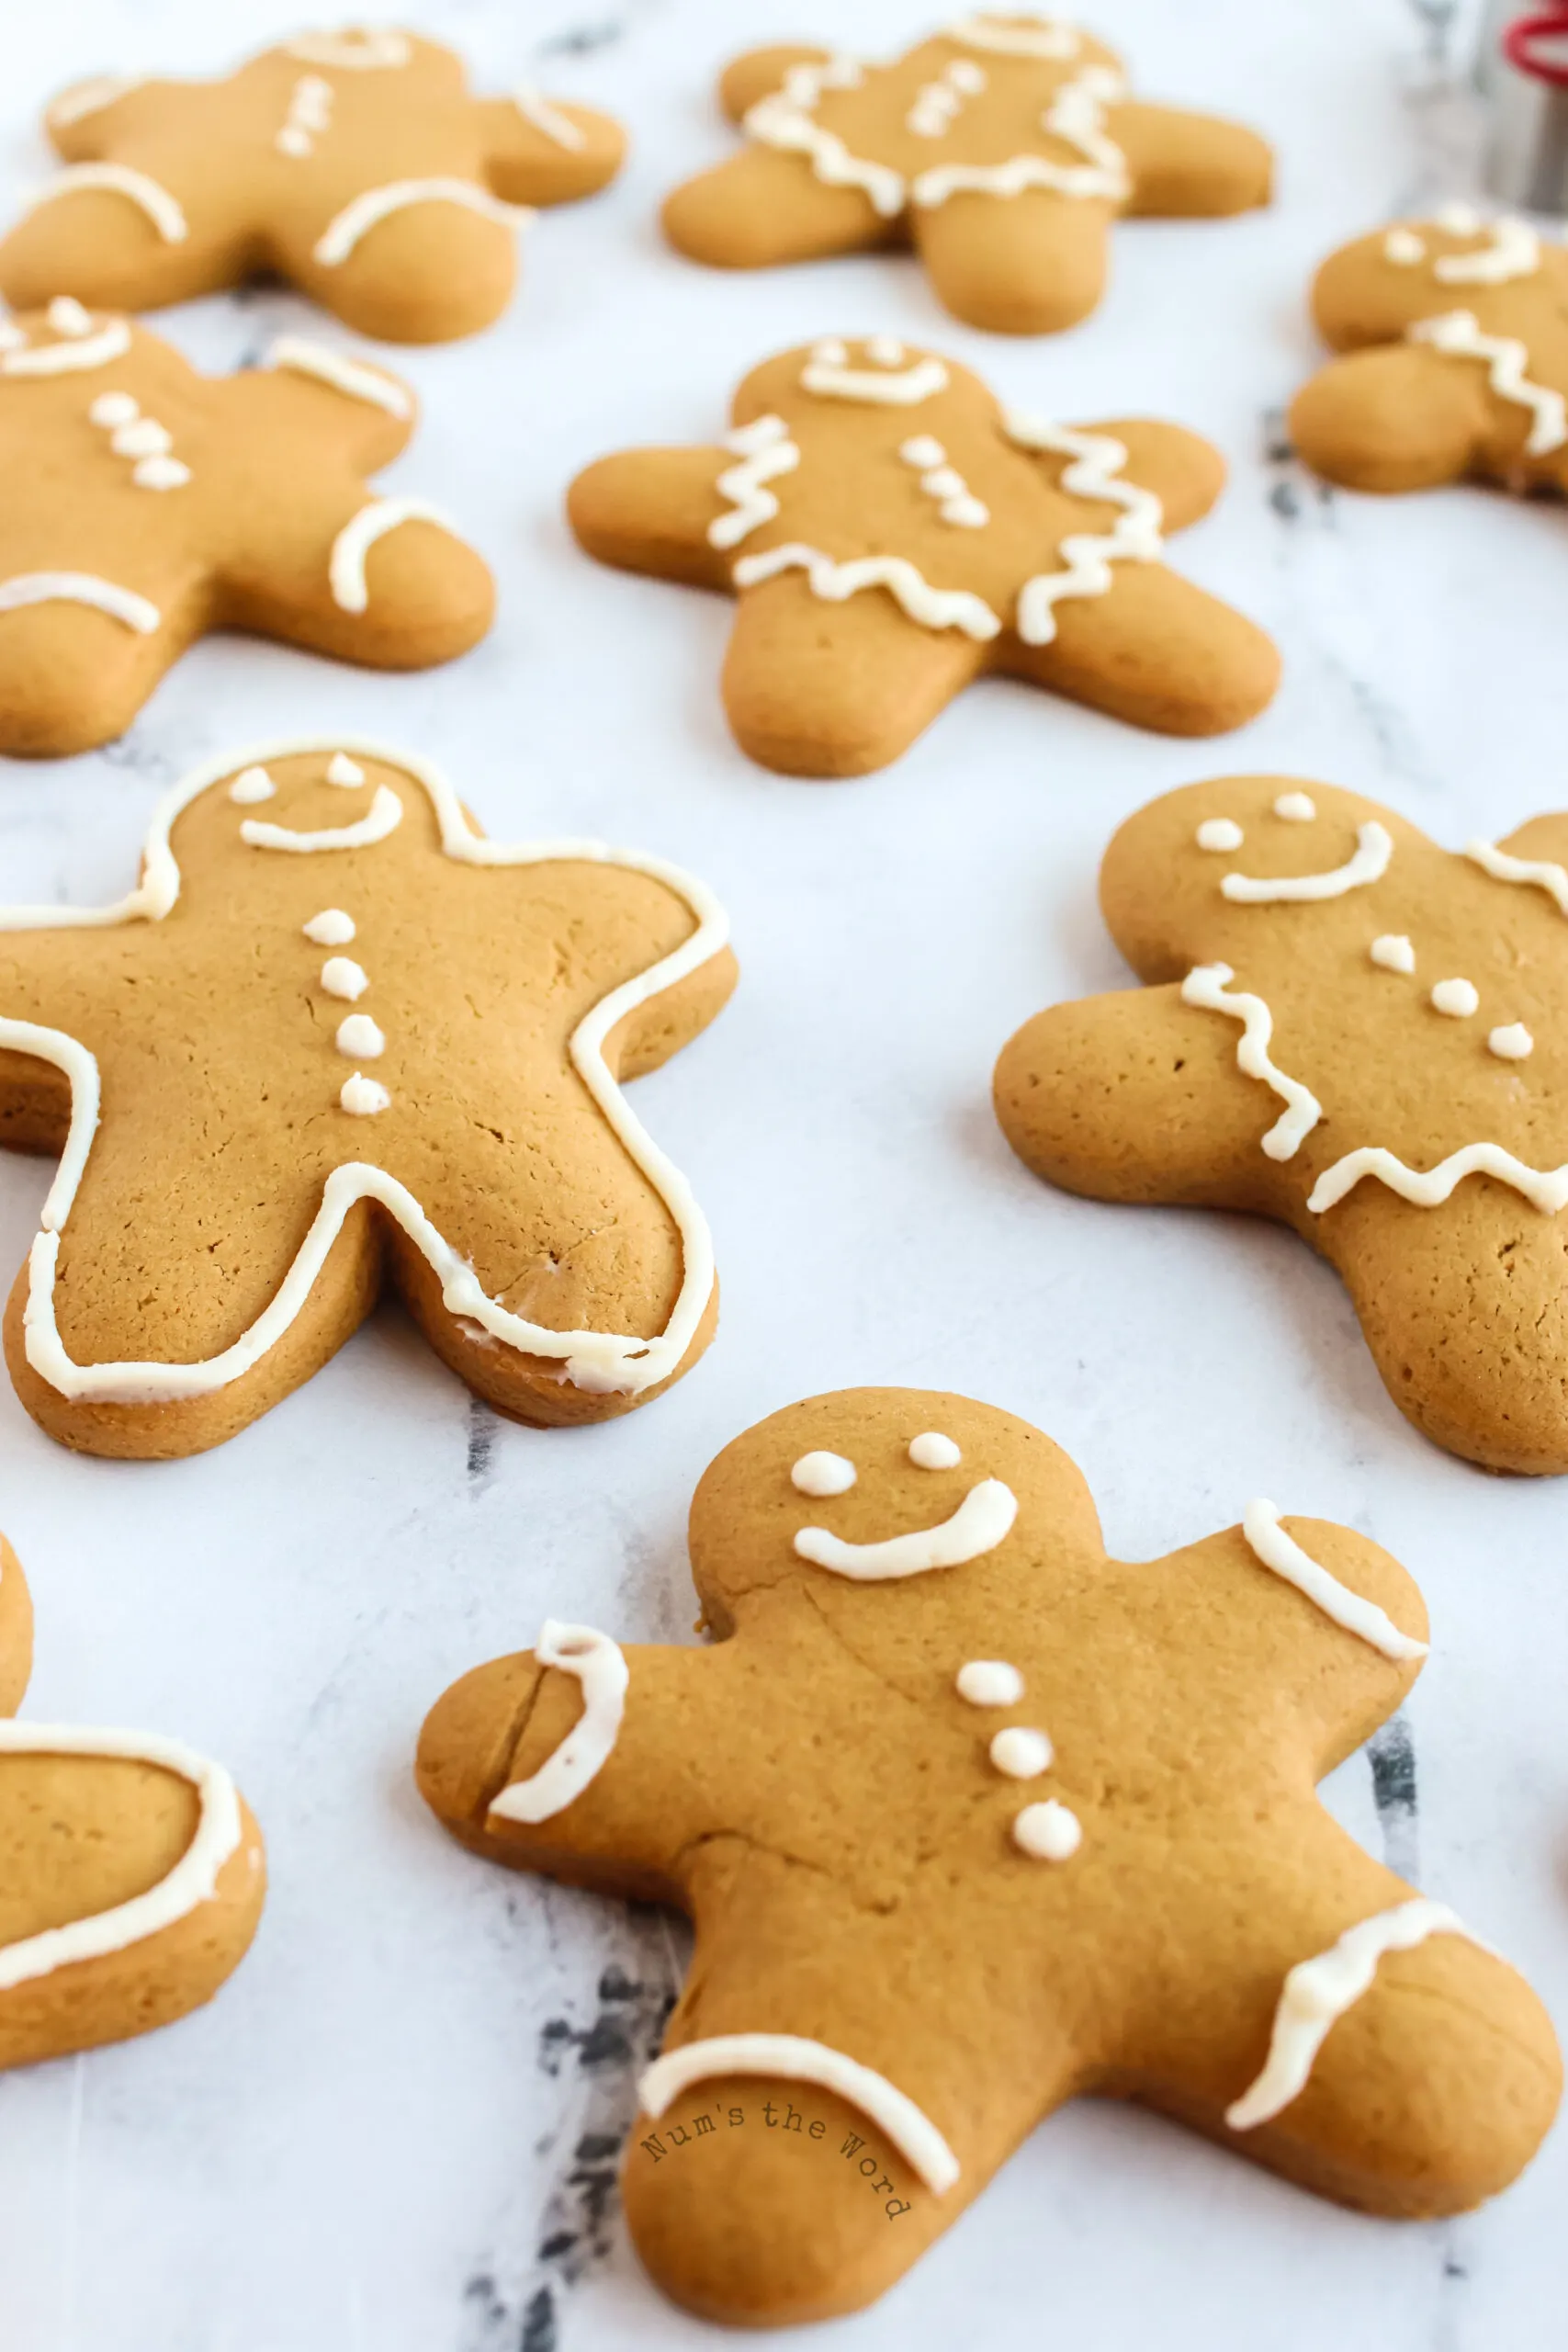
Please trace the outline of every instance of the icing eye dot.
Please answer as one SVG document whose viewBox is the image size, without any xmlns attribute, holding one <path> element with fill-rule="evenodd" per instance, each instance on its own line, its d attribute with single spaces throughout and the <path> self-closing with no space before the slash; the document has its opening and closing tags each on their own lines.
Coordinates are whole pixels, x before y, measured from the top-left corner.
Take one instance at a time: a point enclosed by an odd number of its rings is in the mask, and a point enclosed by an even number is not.
<svg viewBox="0 0 1568 2352">
<path fill-rule="evenodd" d="M 352 918 L 343 910 L 329 908 L 308 920 L 302 926 L 303 934 L 314 944 L 324 946 L 339 946 L 352 942 L 355 935 L 355 926 Z"/>
<path fill-rule="evenodd" d="M 811 345 L 811 359 L 817 363 L 831 366 L 844 366 L 850 357 L 846 345 L 840 338 L 824 338 Z"/>
<path fill-rule="evenodd" d="M 333 755 L 327 767 L 326 779 L 329 784 L 345 787 L 363 786 L 365 776 L 363 769 L 344 753 L 340 752 Z"/>
<path fill-rule="evenodd" d="M 1409 937 L 1399 934 L 1382 934 L 1373 939 L 1369 951 L 1373 965 L 1391 971 L 1408 975 L 1415 971 L 1416 958 Z"/>
<path fill-rule="evenodd" d="M 386 1040 L 381 1029 L 368 1014 L 349 1014 L 338 1026 L 335 1040 L 337 1050 L 346 1057 L 356 1059 L 375 1059 L 385 1051 Z"/>
<path fill-rule="evenodd" d="M 866 345 L 867 355 L 876 364 L 888 367 L 897 367 L 904 361 L 906 348 L 901 342 L 888 335 L 880 334 L 868 338 Z"/>
<path fill-rule="evenodd" d="M 1533 1051 L 1534 1039 L 1524 1023 L 1516 1023 L 1495 1027 L 1489 1034 L 1487 1043 L 1491 1054 L 1506 1060 L 1523 1060 Z"/>
<path fill-rule="evenodd" d="M 845 1492 L 856 1484 L 857 1473 L 854 1464 L 845 1458 L 829 1451 L 813 1451 L 795 1462 L 790 1474 L 792 1484 L 800 1492 L 817 1498 L 835 1496 Z"/>
<path fill-rule="evenodd" d="M 1304 791 L 1293 790 L 1282 794 L 1277 797 L 1273 804 L 1274 814 L 1282 820 L 1298 823 L 1312 822 L 1316 817 L 1315 803 Z"/>
<path fill-rule="evenodd" d="M 1430 990 L 1430 1001 L 1434 1009 L 1442 1014 L 1454 1018 L 1468 1018 L 1477 1011 L 1479 1004 L 1479 993 L 1473 984 L 1462 977 L 1439 980 Z"/>
<path fill-rule="evenodd" d="M 956 1466 L 962 1460 L 961 1450 L 952 1439 L 939 1432 L 930 1431 L 916 1435 L 908 1447 L 908 1459 L 916 1466 L 930 1470 L 948 1469 Z"/>
<path fill-rule="evenodd" d="M 243 806 L 263 802 L 275 795 L 276 787 L 265 767 L 253 765 L 243 770 L 231 786 L 229 797 L 231 802 Z"/>
<path fill-rule="evenodd" d="M 1197 828 L 1195 838 L 1198 845 L 1201 850 L 1217 853 L 1227 853 L 1241 848 L 1245 838 L 1243 829 L 1233 820 L 1226 818 L 1213 818 L 1203 820 Z"/>
<path fill-rule="evenodd" d="M 1037 1778 L 1048 1770 L 1054 1758 L 1053 1744 L 1043 1732 L 1032 1727 L 1010 1726 L 997 1733 L 990 1743 L 989 1755 L 993 1767 L 1008 1777 L 1021 1781 Z"/>
<path fill-rule="evenodd" d="M 85 336 L 92 331 L 92 318 L 78 300 L 69 296 L 55 297 L 48 306 L 47 316 L 50 326 L 60 335 L 74 338 Z"/>
<path fill-rule="evenodd" d="M 1407 227 L 1400 226 L 1390 230 L 1384 241 L 1383 249 L 1385 257 L 1396 266 L 1408 266 L 1418 265 L 1426 256 L 1426 243 L 1415 231 Z"/>
<path fill-rule="evenodd" d="M 1482 225 L 1480 215 L 1472 206 L 1461 202 L 1450 202 L 1440 207 L 1433 216 L 1437 225 L 1452 234 L 1468 235 L 1478 233 Z"/>
<path fill-rule="evenodd" d="M 1012 1829 L 1014 1841 L 1022 1852 L 1035 1859 L 1056 1862 L 1066 1861 L 1078 1849 L 1082 1836 L 1081 1825 L 1070 1808 L 1055 1800 L 1048 1800 L 1025 1807 L 1014 1819 Z"/>
<path fill-rule="evenodd" d="M 972 1660 L 961 1667 L 955 1679 L 955 1687 L 961 1698 L 974 1706 L 1000 1707 L 1017 1704 L 1024 1693 L 1024 1679 L 1019 1669 L 1009 1662 L 996 1660 Z"/>
</svg>

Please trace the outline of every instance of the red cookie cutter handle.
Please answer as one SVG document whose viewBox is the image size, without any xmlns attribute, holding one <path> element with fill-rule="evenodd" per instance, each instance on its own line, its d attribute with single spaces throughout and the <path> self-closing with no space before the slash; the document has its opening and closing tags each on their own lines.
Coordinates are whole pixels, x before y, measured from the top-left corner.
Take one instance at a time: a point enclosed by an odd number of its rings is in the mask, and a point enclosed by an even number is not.
<svg viewBox="0 0 1568 2352">
<path fill-rule="evenodd" d="M 1516 69 L 1532 79 L 1558 87 L 1568 87 L 1568 6 L 1559 6 L 1545 12 L 1516 19 L 1506 27 L 1502 39 L 1503 53 Z"/>
</svg>

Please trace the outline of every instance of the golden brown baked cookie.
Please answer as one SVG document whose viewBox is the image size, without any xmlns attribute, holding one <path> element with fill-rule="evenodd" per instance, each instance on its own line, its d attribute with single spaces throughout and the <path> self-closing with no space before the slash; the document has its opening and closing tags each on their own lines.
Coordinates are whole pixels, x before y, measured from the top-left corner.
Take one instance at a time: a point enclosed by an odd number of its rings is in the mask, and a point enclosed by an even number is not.
<svg viewBox="0 0 1568 2352">
<path fill-rule="evenodd" d="M 1200 736 L 1236 728 L 1269 703 L 1279 679 L 1278 653 L 1255 625 L 1164 567 L 1162 537 L 1205 514 L 1224 487 L 1224 463 L 1210 444 L 1180 427 L 1142 418 L 1071 429 L 1002 406 L 980 379 L 956 362 L 874 334 L 852 345 L 830 337 L 764 360 L 739 385 L 723 446 L 627 450 L 592 464 L 571 483 L 567 508 L 576 536 L 591 555 L 619 567 L 739 594 L 739 608 L 722 681 L 725 707 L 740 747 L 763 764 L 788 774 L 836 777 L 863 774 L 896 759 L 963 687 L 986 672 L 1006 672 L 1157 731 Z"/>
<path fill-rule="evenodd" d="M 173 789 L 155 811 L 138 886 L 110 909 L 0 908 L 0 1136 L 16 1148 L 61 1155 L 61 1166 L 6 1317 L 6 1356 L 23 1403 L 51 1436 L 91 1453 L 160 1457 L 193 1453 L 234 1433 L 310 1375 L 367 1316 L 382 1287 L 397 1287 L 431 1345 L 472 1389 L 505 1413 L 546 1424 L 626 1412 L 678 1376 L 705 1347 L 717 1314 L 710 1238 L 692 1189 L 640 1125 L 618 1083 L 659 1066 L 714 1018 L 736 977 L 723 911 L 704 886 L 662 861 L 587 841 L 501 844 L 482 838 L 444 777 L 412 755 L 343 738 L 273 744 L 217 761 Z"/>
<path fill-rule="evenodd" d="M 469 334 L 494 322 L 512 296 L 519 207 L 549 206 L 593 193 L 616 174 L 625 135 L 608 116 L 547 101 L 526 86 L 502 99 L 472 97 L 460 58 L 434 41 L 390 29 L 304 34 L 261 53 L 222 81 L 96 78 L 71 85 L 45 111 L 46 130 L 67 167 L 37 191 L 27 215 L 0 244 L 0 291 L 21 307 L 66 292 L 92 305 L 140 311 L 189 299 L 268 272 L 287 278 L 363 333 L 393 341 L 429 343 Z"/>
<path fill-rule="evenodd" d="M 591 1628 L 547 1623 L 532 1652 L 492 1662 L 452 1686 L 423 1726 L 417 1777 L 438 1818 L 479 1855 L 603 1891 L 681 1904 L 696 1922 L 694 1962 L 660 2057 L 645 2076 L 622 2183 L 634 2243 L 659 2284 L 694 2312 L 731 2324 L 807 2321 L 860 2306 L 898 2277 L 1053 2108 L 1083 2092 L 1144 2100 L 1304 2186 L 1375 2213 L 1416 2217 L 1464 2210 L 1506 2186 L 1530 2158 L 1557 2107 L 1562 2069 L 1550 2023 L 1528 1985 L 1457 1920 L 1366 1856 L 1316 1803 L 1313 1786 L 1395 1709 L 1417 1673 L 1427 1627 L 1419 1591 L 1398 1564 L 1360 1533 L 1251 1504 L 1243 1523 L 1149 1564 L 1108 1559 L 1086 1486 L 1070 1459 L 1029 1423 L 955 1395 L 865 1388 L 789 1407 L 730 1444 L 698 1485 L 689 1530 L 693 1572 L 715 1648 L 620 1647 Z"/>
<path fill-rule="evenodd" d="M 119 735 L 179 655 L 209 629 L 243 628 L 371 667 L 411 670 L 446 661 L 474 645 L 491 626 L 495 589 L 485 563 L 426 500 L 370 492 L 365 480 L 405 448 L 417 415 L 412 389 L 379 366 L 297 336 L 278 338 L 263 367 L 217 380 L 199 376 L 173 346 L 121 317 L 91 313 L 67 296 L 0 327 L 0 753 L 63 756 Z"/>
<path fill-rule="evenodd" d="M 913 245 L 947 310 L 975 326 L 1022 335 L 1059 331 L 1093 311 L 1106 281 L 1110 226 L 1120 214 L 1211 217 L 1238 213 L 1269 201 L 1273 160 L 1258 135 L 1230 121 L 1129 99 L 1116 54 L 1092 37 L 1042 15 L 983 12 L 955 23 L 885 65 L 808 44 L 769 47 L 737 58 L 720 82 L 724 107 L 749 135 L 746 153 L 676 188 L 663 209 L 665 233 L 681 252 L 713 266 L 750 268 L 893 245 Z"/>
<path fill-rule="evenodd" d="M 266 1888 L 260 1829 L 225 1770 L 163 1736 L 0 1720 L 0 2070 L 129 2038 L 171 2022 L 209 2000 L 241 1962 L 256 1930 Z M 15 1554 L 0 1536 L 0 1718 L 9 1717 L 28 1679 L 31 1628 L 26 1585 Z"/>
<path fill-rule="evenodd" d="M 1326 341 L 1342 354 L 1302 389 L 1291 409 L 1290 431 L 1305 462 L 1333 481 L 1370 492 L 1398 492 L 1437 486 L 1468 476 L 1527 492 L 1568 487 L 1568 253 L 1517 219 L 1483 220 L 1468 207 L 1455 204 L 1419 222 L 1402 222 L 1345 245 L 1323 265 L 1313 286 L 1313 313 Z"/>
<path fill-rule="evenodd" d="M 1401 1409 L 1437 1443 L 1495 1470 L 1568 1471 L 1568 1298 L 1562 1277 L 1568 1186 L 1568 1041 L 1562 1021 L 1568 941 L 1568 817 L 1550 815 L 1450 854 L 1391 809 L 1330 785 L 1254 776 L 1222 778 L 1166 795 L 1133 817 L 1113 838 L 1101 869 L 1100 903 L 1115 941 L 1147 988 L 1048 1009 L 1023 1026 L 1003 1052 L 995 1076 L 998 1115 L 1015 1151 L 1050 1182 L 1100 1199 L 1241 1208 L 1287 1222 L 1336 1266 L 1347 1284 L 1383 1381 Z"/>
</svg>

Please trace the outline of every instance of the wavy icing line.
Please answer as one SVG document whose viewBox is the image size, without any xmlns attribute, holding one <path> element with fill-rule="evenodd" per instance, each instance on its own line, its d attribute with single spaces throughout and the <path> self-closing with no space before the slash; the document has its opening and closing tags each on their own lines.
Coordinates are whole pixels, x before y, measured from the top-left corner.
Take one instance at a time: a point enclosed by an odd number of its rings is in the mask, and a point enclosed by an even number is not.
<svg viewBox="0 0 1568 2352">
<path fill-rule="evenodd" d="M 1069 165 L 1025 151 L 996 165 L 953 164 L 930 166 L 916 176 L 908 188 L 911 201 L 925 209 L 940 206 L 956 193 L 970 192 L 1009 198 L 1038 187 L 1072 198 L 1100 198 L 1115 203 L 1124 202 L 1132 191 L 1124 153 L 1106 131 L 1104 108 L 1126 96 L 1122 76 L 1111 68 L 1091 63 L 1058 87 L 1040 120 L 1044 133 L 1076 149 L 1086 161 Z"/>
<path fill-rule="evenodd" d="M 151 1764 L 184 1779 L 197 1789 L 200 1806 L 196 1834 L 178 1863 L 154 1888 L 108 1909 L 0 1947 L 0 1994 L 63 1967 L 102 1957 L 152 1938 L 214 1897 L 220 1871 L 239 1846 L 243 1827 L 237 1792 L 227 1771 L 175 1741 L 133 1733 L 0 1721 L 0 1755 L 76 1755 L 119 1758 Z"/>
<path fill-rule="evenodd" d="M 733 429 L 726 437 L 725 446 L 743 461 L 719 474 L 716 489 L 732 503 L 734 511 L 717 517 L 707 526 L 708 544 L 722 549 L 732 547 L 756 528 L 778 516 L 779 500 L 764 484 L 798 468 L 801 454 L 784 420 L 776 414 L 765 414 L 749 424 Z"/>
<path fill-rule="evenodd" d="M 1064 20 L 1043 17 L 1033 23 L 995 23 L 983 13 L 944 27 L 944 37 L 965 45 L 1004 55 L 1056 61 L 1071 60 L 1081 52 L 1082 40 L 1077 29 Z"/>
<path fill-rule="evenodd" d="M 1016 1519 L 1018 1505 L 1014 1492 L 998 1479 L 987 1478 L 972 1487 L 953 1514 L 937 1526 L 872 1543 L 851 1543 L 814 1525 L 798 1530 L 792 1545 L 797 1555 L 820 1567 L 854 1581 L 889 1580 L 967 1563 L 994 1550 L 1005 1540 Z"/>
<path fill-rule="evenodd" d="M 398 29 L 372 28 L 343 34 L 306 33 L 284 43 L 284 53 L 310 63 L 345 70 L 399 69 L 409 64 L 412 52 L 409 37 Z"/>
<path fill-rule="evenodd" d="M 1462 854 L 1482 867 L 1490 876 L 1508 883 L 1539 887 L 1551 895 L 1562 913 L 1568 916 L 1568 868 L 1554 861 L 1521 859 L 1478 837 L 1465 843 Z"/>
<path fill-rule="evenodd" d="M 426 202 L 450 202 L 507 226 L 520 227 L 535 217 L 534 208 L 505 203 L 479 184 L 455 176 L 437 175 L 392 183 L 359 193 L 333 218 L 312 249 L 312 258 L 324 268 L 342 266 L 369 230 L 398 210 Z"/>
<path fill-rule="evenodd" d="M 1062 600 L 1107 594 L 1114 582 L 1111 567 L 1116 560 L 1156 561 L 1163 553 L 1163 506 L 1156 494 L 1117 478 L 1129 455 L 1123 444 L 1111 436 L 1078 432 L 1005 408 L 1001 418 L 1007 436 L 1024 448 L 1067 456 L 1072 461 L 1063 471 L 1060 486 L 1072 495 L 1103 501 L 1124 510 L 1109 534 L 1074 533 L 1061 539 L 1057 551 L 1066 568 L 1030 578 L 1020 591 L 1015 626 L 1021 641 L 1032 646 L 1048 643 L 1056 636 L 1055 605 Z"/>
<path fill-rule="evenodd" d="M 138 206 L 153 224 L 164 243 L 178 243 L 186 241 L 189 229 L 183 209 L 175 196 L 147 174 L 130 166 L 109 161 L 68 165 L 24 200 L 23 211 L 29 211 L 63 195 L 96 188 L 118 193 Z"/>
<path fill-rule="evenodd" d="M 162 625 L 160 609 L 141 594 L 94 574 L 39 572 L 14 576 L 0 582 L 0 613 L 55 601 L 70 602 L 96 608 L 139 634 L 151 636 Z"/>
<path fill-rule="evenodd" d="M 611 1637 L 590 1627 L 546 1620 L 532 1653 L 541 1667 L 557 1668 L 577 1679 L 582 1693 L 582 1713 L 554 1750 L 528 1778 L 504 1787 L 488 1807 L 490 1815 L 531 1825 L 551 1818 L 570 1804 L 593 1780 L 614 1750 L 623 1718 L 630 1673 L 623 1652 Z"/>
<path fill-rule="evenodd" d="M 1428 1172 L 1413 1170 L 1392 1151 L 1381 1147 L 1362 1147 L 1345 1155 L 1319 1176 L 1306 1203 L 1309 1213 L 1323 1214 L 1344 1198 L 1366 1177 L 1373 1178 L 1414 1205 L 1430 1207 L 1445 1204 L 1460 1182 L 1472 1174 L 1486 1175 L 1511 1186 L 1544 1215 L 1557 1215 L 1568 1203 L 1568 1162 L 1550 1171 L 1535 1170 L 1495 1143 L 1482 1141 L 1457 1149 Z"/>
<path fill-rule="evenodd" d="M 10 349 L 0 362 L 0 374 L 12 377 L 46 376 L 93 369 L 108 364 L 130 350 L 132 337 L 129 322 L 116 318 L 90 337 L 63 337 L 51 345 Z"/>
<path fill-rule="evenodd" d="M 826 601 L 843 602 L 864 589 L 886 586 L 909 618 L 931 628 L 956 628 L 976 641 L 985 642 L 999 635 L 1003 624 L 983 599 L 969 590 L 939 590 L 906 558 L 877 556 L 840 562 L 806 543 L 790 542 L 738 560 L 732 575 L 737 587 L 750 587 L 791 569 L 806 571 L 811 593 Z"/>
<path fill-rule="evenodd" d="M 1382 877 L 1391 861 L 1393 846 L 1392 836 L 1381 822 L 1370 820 L 1358 827 L 1356 853 L 1342 865 L 1330 871 L 1296 876 L 1258 877 L 1229 872 L 1220 885 L 1222 894 L 1232 902 L 1248 904 L 1321 902 L 1345 895 L 1352 889 L 1371 885 Z"/>
<path fill-rule="evenodd" d="M 1247 2090 L 1226 2109 L 1224 2121 L 1233 2132 L 1247 2132 L 1271 2119 L 1295 2099 L 1305 2086 L 1318 2053 L 1333 2025 L 1371 1987 L 1380 1960 L 1388 1952 L 1410 1951 L 1438 1933 L 1453 1934 L 1479 1943 L 1450 1907 L 1418 1896 L 1350 1927 L 1327 1951 L 1292 1967 L 1286 1975 L 1274 2017 L 1267 2064 Z"/>
<path fill-rule="evenodd" d="M 680 1238 L 683 1278 L 664 1331 L 653 1338 L 547 1329 L 490 1300 L 471 1268 L 399 1181 L 367 1162 L 344 1162 L 328 1177 L 317 1214 L 273 1299 L 242 1338 L 214 1357 L 194 1363 L 74 1363 L 62 1346 L 55 1319 L 54 1287 L 62 1237 L 84 1172 L 99 1116 L 100 1081 L 96 1057 L 66 1033 L 0 1018 L 0 1047 L 51 1062 L 67 1076 L 73 1099 L 68 1136 L 28 1258 L 28 1296 L 24 1319 L 27 1360 L 58 1394 L 98 1401 L 156 1401 L 209 1394 L 244 1374 L 276 1343 L 301 1310 L 353 1206 L 375 1199 L 395 1220 L 440 1280 L 444 1307 L 522 1353 L 564 1362 L 566 1378 L 589 1394 L 637 1394 L 674 1374 L 693 1341 L 714 1287 L 712 1236 L 687 1182 L 645 1130 L 608 1068 L 604 1041 L 626 1015 L 710 961 L 728 941 L 728 918 L 708 888 L 670 863 L 589 840 L 506 845 L 474 834 L 451 784 L 427 762 L 366 738 L 287 740 L 208 763 L 164 797 L 154 810 L 137 887 L 116 903 L 97 908 L 36 907 L 0 909 L 0 931 L 104 927 L 135 920 L 161 921 L 178 900 L 182 876 L 169 842 L 173 820 L 204 791 L 241 767 L 333 747 L 384 763 L 422 786 L 435 814 L 443 854 L 477 867 L 580 861 L 618 865 L 661 882 L 691 910 L 697 926 L 681 946 L 602 999 L 581 1020 L 569 1043 L 572 1065 L 617 1140 L 662 1203 Z"/>
<path fill-rule="evenodd" d="M 1271 1011 L 1262 998 L 1247 992 L 1225 993 L 1235 974 L 1227 964 L 1194 967 L 1180 986 L 1183 1002 L 1221 1013 L 1244 1024 L 1236 1050 L 1237 1068 L 1245 1074 L 1268 1085 L 1286 1104 L 1286 1110 L 1261 1140 L 1263 1152 L 1277 1162 L 1291 1159 L 1322 1115 L 1322 1106 L 1307 1087 L 1280 1070 L 1268 1053 L 1273 1029 Z"/>
<path fill-rule="evenodd" d="M 871 2118 L 935 2196 L 944 2195 L 960 2177 L 961 2165 L 945 2138 L 918 2105 L 884 2075 L 820 2041 L 791 2034 L 753 2032 L 716 2036 L 690 2042 L 662 2054 L 641 2075 L 637 2090 L 643 2110 L 657 2121 L 676 2098 L 694 2084 L 725 2075 L 754 2075 L 813 2083 L 836 2094 Z"/>
<path fill-rule="evenodd" d="M 815 177 L 826 185 L 859 187 L 881 218 L 894 219 L 905 209 L 906 185 L 903 175 L 891 167 L 855 156 L 841 139 L 813 120 L 812 112 L 827 91 L 860 87 L 865 76 L 860 60 L 838 51 L 820 63 L 800 62 L 787 71 L 779 90 L 764 96 L 744 113 L 742 127 L 755 141 L 778 150 L 806 154 Z"/>
<path fill-rule="evenodd" d="M 1405 340 L 1427 345 L 1446 355 L 1486 361 L 1490 387 L 1500 398 L 1525 406 L 1531 412 L 1532 422 L 1525 445 L 1526 456 L 1544 457 L 1568 441 L 1568 401 L 1561 391 L 1534 382 L 1525 373 L 1529 356 L 1528 346 L 1519 339 L 1484 334 L 1472 312 L 1458 311 L 1415 322 L 1405 329 Z"/>
<path fill-rule="evenodd" d="M 1283 1528 L 1277 1506 L 1261 1497 L 1247 1504 L 1242 1524 L 1245 1540 L 1261 1564 L 1297 1589 L 1332 1621 L 1397 1664 L 1427 1656 L 1429 1645 L 1404 1634 L 1377 1603 L 1351 1589 L 1303 1550 Z"/>
<path fill-rule="evenodd" d="M 342 527 L 334 538 L 329 560 L 329 579 L 333 601 L 341 609 L 356 614 L 366 612 L 370 601 L 364 562 L 370 548 L 389 532 L 410 521 L 424 521 L 456 537 L 450 519 L 432 503 L 412 497 L 372 498 Z"/>
</svg>

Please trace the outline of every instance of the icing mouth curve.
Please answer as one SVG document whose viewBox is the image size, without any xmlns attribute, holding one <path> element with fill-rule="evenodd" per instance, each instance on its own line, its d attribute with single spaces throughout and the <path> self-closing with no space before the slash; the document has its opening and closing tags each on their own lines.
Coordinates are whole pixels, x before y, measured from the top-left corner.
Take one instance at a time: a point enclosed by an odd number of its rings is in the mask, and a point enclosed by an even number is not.
<svg viewBox="0 0 1568 2352">
<path fill-rule="evenodd" d="M 899 1577 L 964 1564 L 997 1548 L 1011 1530 L 1019 1508 L 1013 1491 L 998 1479 L 987 1478 L 971 1488 L 958 1508 L 945 1521 L 871 1543 L 851 1543 L 820 1527 L 807 1526 L 795 1532 L 793 1547 L 798 1557 L 853 1581 L 873 1581 Z"/>
</svg>

